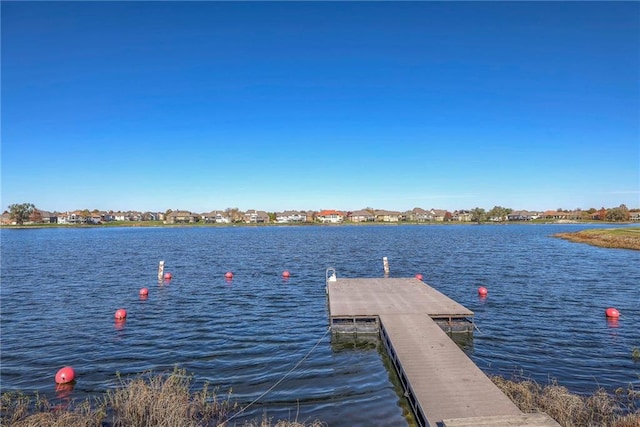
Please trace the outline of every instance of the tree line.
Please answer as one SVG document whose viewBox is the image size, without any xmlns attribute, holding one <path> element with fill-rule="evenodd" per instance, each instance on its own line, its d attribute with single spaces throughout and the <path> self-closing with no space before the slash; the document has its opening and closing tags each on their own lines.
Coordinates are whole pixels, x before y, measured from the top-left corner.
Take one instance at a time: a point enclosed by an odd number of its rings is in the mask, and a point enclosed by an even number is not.
<svg viewBox="0 0 640 427">
<path fill-rule="evenodd" d="M 578 219 L 591 219 L 596 213 L 599 220 L 614 221 L 614 222 L 623 221 L 628 221 L 630 218 L 630 211 L 626 205 L 622 204 L 614 208 L 606 209 L 603 207 L 599 210 L 592 208 L 585 211 L 577 210 L 588 218 L 575 218 Z M 503 222 L 508 220 L 508 215 L 512 213 L 513 209 L 500 206 L 494 206 L 491 210 L 487 211 L 485 209 L 477 207 L 469 211 L 473 222 L 481 223 L 490 220 Z M 29 221 L 36 208 L 33 203 L 21 203 L 9 205 L 9 213 L 10 217 L 17 225 L 21 225 Z M 236 217 L 240 215 L 238 208 L 232 208 L 225 211 L 233 217 Z M 87 209 L 81 212 L 83 217 L 90 217 L 92 212 Z M 560 207 L 556 212 L 565 212 Z M 173 212 L 169 208 L 167 214 Z M 92 213 L 98 213 L 97 209 Z M 275 217 L 275 212 L 271 216 Z"/>
</svg>

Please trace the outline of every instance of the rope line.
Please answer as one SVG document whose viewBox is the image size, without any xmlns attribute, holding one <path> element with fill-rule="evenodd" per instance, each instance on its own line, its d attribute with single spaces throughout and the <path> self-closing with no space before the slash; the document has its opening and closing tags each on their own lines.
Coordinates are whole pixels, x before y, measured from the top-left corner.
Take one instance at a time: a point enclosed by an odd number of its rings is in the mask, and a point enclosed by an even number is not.
<svg viewBox="0 0 640 427">
<path fill-rule="evenodd" d="M 332 328 L 328 327 L 324 334 L 320 337 L 316 343 L 299 362 L 295 365 L 281 378 L 268 389 L 259 396 L 252 401 L 246 406 L 234 414 L 220 425 L 224 425 L 238 416 L 248 409 L 250 407 L 256 403 L 274 389 L 281 383 L 294 371 L 306 360 L 317 347 Z"/>
</svg>

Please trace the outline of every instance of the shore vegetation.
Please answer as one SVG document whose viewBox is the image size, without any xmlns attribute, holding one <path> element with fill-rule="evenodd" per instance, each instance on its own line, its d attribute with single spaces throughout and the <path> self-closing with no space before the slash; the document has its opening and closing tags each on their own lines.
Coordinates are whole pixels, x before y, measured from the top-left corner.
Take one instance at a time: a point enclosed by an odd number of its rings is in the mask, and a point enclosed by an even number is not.
<svg viewBox="0 0 640 427">
<path fill-rule="evenodd" d="M 500 376 L 491 376 L 492 380 L 518 407 L 524 413 L 545 412 L 563 427 L 640 427 L 640 391 L 634 389 L 632 385 L 626 388 L 619 388 L 612 394 L 599 387 L 593 394 L 585 396 L 572 393 L 566 388 L 554 382 L 543 386 L 532 380 L 520 377 L 506 379 Z"/>
<path fill-rule="evenodd" d="M 640 250 L 640 227 L 629 227 L 625 228 L 593 229 L 574 232 L 558 233 L 553 236 L 575 242 L 588 244 L 601 247 Z"/>
<path fill-rule="evenodd" d="M 237 404 L 232 402 L 231 392 L 221 397 L 206 383 L 199 389 L 194 389 L 194 378 L 186 374 L 185 369 L 176 369 L 168 375 L 147 373 L 125 380 L 118 375 L 119 384 L 114 390 L 109 390 L 101 397 L 88 398 L 79 402 L 59 396 L 54 403 L 40 394 L 28 395 L 16 391 L 2 393 L 0 400 L 0 425 L 16 427 L 185 427 L 227 427 L 239 425 L 246 427 L 319 427 L 327 425 L 319 421 L 301 422 L 294 420 L 279 420 L 275 422 L 265 415 L 259 420 L 246 421 L 238 425 L 233 419 L 244 411 Z"/>
<path fill-rule="evenodd" d="M 126 380 L 119 377 L 119 385 L 100 397 L 88 398 L 79 402 L 59 396 L 54 403 L 40 394 L 29 395 L 14 391 L 2 393 L 0 401 L 0 425 L 18 427 L 143 427 L 159 426 L 228 427 L 239 425 L 246 427 L 323 427 L 328 425 L 322 421 L 274 420 L 265 415 L 261 418 L 237 424 L 235 417 L 243 413 L 243 409 L 232 401 L 231 392 L 221 396 L 207 384 L 195 390 L 193 377 L 186 374 L 185 370 L 176 368 L 171 374 L 145 373 Z M 520 378 L 508 379 L 498 376 L 491 376 L 492 381 L 524 412 L 545 412 L 563 427 L 637 427 L 640 423 L 640 393 L 631 386 L 626 389 L 619 388 L 613 395 L 600 388 L 590 396 L 575 395 L 555 382 L 543 387 L 531 380 Z"/>
</svg>

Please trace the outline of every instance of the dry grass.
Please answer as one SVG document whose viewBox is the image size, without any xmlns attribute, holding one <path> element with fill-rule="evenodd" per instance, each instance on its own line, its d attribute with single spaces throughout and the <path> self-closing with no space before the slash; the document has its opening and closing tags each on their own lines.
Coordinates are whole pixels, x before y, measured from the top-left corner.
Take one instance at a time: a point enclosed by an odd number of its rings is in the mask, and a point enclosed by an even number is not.
<svg viewBox="0 0 640 427">
<path fill-rule="evenodd" d="M 601 229 L 585 230 L 577 232 L 567 233 L 558 233 L 553 236 L 579 243 L 585 243 L 601 247 L 640 250 L 640 228 L 636 227 L 612 229 Z"/>
<path fill-rule="evenodd" d="M 19 392 L 4 392 L 0 399 L 0 425 L 16 427 L 146 427 L 196 427 L 215 426 L 226 427 L 230 414 L 238 410 L 237 405 L 231 403 L 230 394 L 220 401 L 215 391 L 206 384 L 200 390 L 192 391 L 193 377 L 186 375 L 185 371 L 177 369 L 168 375 L 144 374 L 129 380 L 124 380 L 119 377 L 120 383 L 115 389 L 108 391 L 104 397 L 85 400 L 79 403 L 69 402 L 65 406 L 54 405 L 40 395 L 28 396 Z M 274 426 L 279 427 L 319 427 L 324 425 L 317 421 L 307 424 L 294 421 L 280 420 Z M 272 420 L 265 417 L 260 421 L 244 422 L 245 427 L 272 427 Z"/>
<path fill-rule="evenodd" d="M 589 396 L 580 396 L 569 392 L 566 388 L 554 383 L 543 387 L 531 380 L 518 378 L 514 380 L 508 380 L 498 376 L 492 376 L 492 381 L 524 412 L 545 412 L 564 427 L 640 427 L 640 392 L 633 390 L 632 386 L 626 390 L 619 388 L 613 396 L 601 388 Z"/>
</svg>

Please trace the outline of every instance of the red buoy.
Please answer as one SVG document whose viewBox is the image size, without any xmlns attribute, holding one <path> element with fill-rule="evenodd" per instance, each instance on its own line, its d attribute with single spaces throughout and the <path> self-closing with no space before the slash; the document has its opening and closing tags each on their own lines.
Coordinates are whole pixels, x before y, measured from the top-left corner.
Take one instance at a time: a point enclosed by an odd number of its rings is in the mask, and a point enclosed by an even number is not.
<svg viewBox="0 0 640 427">
<path fill-rule="evenodd" d="M 67 366 L 62 368 L 56 373 L 55 378 L 55 382 L 58 384 L 63 384 L 72 382 L 75 378 L 75 373 L 74 369 L 70 366 Z"/>
<path fill-rule="evenodd" d="M 233 274 L 232 272 L 228 272 L 225 274 L 225 278 L 227 279 L 231 279 L 233 278 Z"/>
<path fill-rule="evenodd" d="M 127 313 L 125 309 L 119 309 L 115 311 L 115 316 L 114 316 L 116 321 L 120 321 L 125 319 L 127 315 Z"/>
<path fill-rule="evenodd" d="M 610 318 L 615 319 L 619 318 L 620 314 L 618 310 L 614 308 L 607 308 L 605 311 L 605 313 L 606 317 Z"/>
<path fill-rule="evenodd" d="M 141 288 L 139 292 L 139 294 L 141 297 L 145 297 L 148 296 L 148 288 Z"/>
<path fill-rule="evenodd" d="M 288 270 L 284 270 L 286 271 L 283 271 L 282 276 L 283 277 L 285 278 L 289 278 L 290 276 L 290 272 Z"/>
<path fill-rule="evenodd" d="M 423 275 L 419 273 L 415 275 L 415 278 L 421 281 L 423 280 Z"/>
<path fill-rule="evenodd" d="M 165 280 L 171 280 L 172 278 L 172 273 L 168 272 L 164 273 L 164 276 L 163 276 Z"/>
<path fill-rule="evenodd" d="M 481 296 L 487 296 L 488 292 L 487 288 L 481 286 L 481 287 L 478 288 L 478 294 Z"/>
</svg>

